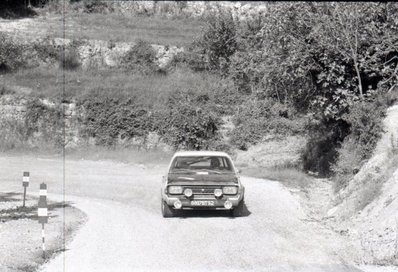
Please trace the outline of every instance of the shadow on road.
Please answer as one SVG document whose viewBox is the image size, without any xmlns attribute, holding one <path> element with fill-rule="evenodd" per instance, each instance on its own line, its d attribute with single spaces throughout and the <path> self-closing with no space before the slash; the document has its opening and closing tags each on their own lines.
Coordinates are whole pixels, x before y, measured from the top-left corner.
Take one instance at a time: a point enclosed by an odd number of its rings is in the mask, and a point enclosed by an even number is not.
<svg viewBox="0 0 398 272">
<path fill-rule="evenodd" d="M 232 211 L 222 210 L 182 210 L 178 216 L 176 216 L 184 219 L 189 218 L 200 217 L 204 218 L 219 217 L 227 217 L 231 219 L 237 218 L 233 216 Z M 240 217 L 246 217 L 250 215 L 251 213 L 248 209 L 246 205 L 244 205 L 243 211 Z"/>
</svg>

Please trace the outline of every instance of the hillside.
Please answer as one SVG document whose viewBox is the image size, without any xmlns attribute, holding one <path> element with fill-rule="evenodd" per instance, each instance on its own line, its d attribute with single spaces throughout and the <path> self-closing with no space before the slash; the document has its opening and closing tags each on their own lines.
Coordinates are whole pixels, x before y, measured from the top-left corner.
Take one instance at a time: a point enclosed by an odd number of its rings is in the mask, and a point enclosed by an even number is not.
<svg viewBox="0 0 398 272">
<path fill-rule="evenodd" d="M 166 157 L 177 150 L 222 150 L 231 154 L 238 166 L 251 175 L 280 182 L 293 194 L 297 195 L 310 217 L 336 232 L 359 252 L 354 261 L 366 264 L 397 265 L 398 244 L 397 231 L 398 93 L 398 3 L 324 3 L 288 2 L 266 3 L 249 2 L 147 1 L 32 1 L 30 7 L 24 3 L 7 1 L 0 5 L 0 151 L 4 153 L 63 153 L 81 158 L 107 158 L 129 162 L 131 153 L 141 157 Z"/>
<path fill-rule="evenodd" d="M 348 184 L 349 185 L 337 195 L 335 201 L 341 203 L 328 211 L 328 216 L 338 221 L 334 223 L 342 224 L 347 228 L 349 236 L 353 236 L 355 240 L 359 241 L 363 256 L 363 262 L 368 263 L 374 263 L 383 265 L 392 263 L 397 265 L 398 247 L 398 171 L 397 163 L 398 159 L 398 105 L 388 108 L 387 115 L 384 121 L 384 132 L 376 147 L 373 155 Z"/>
</svg>

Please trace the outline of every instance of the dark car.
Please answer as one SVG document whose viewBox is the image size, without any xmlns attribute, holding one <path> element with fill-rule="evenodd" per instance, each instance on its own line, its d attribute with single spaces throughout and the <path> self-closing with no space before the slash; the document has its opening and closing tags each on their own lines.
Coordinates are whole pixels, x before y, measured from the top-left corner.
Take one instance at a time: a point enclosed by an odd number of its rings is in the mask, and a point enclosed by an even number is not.
<svg viewBox="0 0 398 272">
<path fill-rule="evenodd" d="M 168 168 L 168 172 L 163 178 L 161 193 L 161 209 L 163 217 L 169 217 L 176 216 L 182 210 L 197 210 L 201 209 L 214 210 L 230 210 L 233 216 L 241 216 L 243 211 L 244 203 L 244 186 L 240 183 L 239 173 L 234 166 L 232 161 L 229 155 L 223 152 L 197 151 L 187 151 L 183 152 L 178 152 L 174 155 Z"/>
</svg>

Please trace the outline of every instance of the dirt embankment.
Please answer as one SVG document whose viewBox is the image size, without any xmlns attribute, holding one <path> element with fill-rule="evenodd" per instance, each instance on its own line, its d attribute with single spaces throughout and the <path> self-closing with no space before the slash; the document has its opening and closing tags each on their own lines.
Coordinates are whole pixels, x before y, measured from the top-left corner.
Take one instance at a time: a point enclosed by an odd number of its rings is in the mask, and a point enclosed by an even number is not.
<svg viewBox="0 0 398 272">
<path fill-rule="evenodd" d="M 351 181 L 349 185 L 333 200 L 339 204 L 331 209 L 327 212 L 331 225 L 336 226 L 349 237 L 356 241 L 358 247 L 361 251 L 362 258 L 362 263 L 383 264 L 381 265 L 390 264 L 398 265 L 398 163 L 398 105 L 389 108 L 387 112 L 387 116 L 384 121 L 384 133 L 379 141 L 372 157 L 361 169 Z"/>
</svg>

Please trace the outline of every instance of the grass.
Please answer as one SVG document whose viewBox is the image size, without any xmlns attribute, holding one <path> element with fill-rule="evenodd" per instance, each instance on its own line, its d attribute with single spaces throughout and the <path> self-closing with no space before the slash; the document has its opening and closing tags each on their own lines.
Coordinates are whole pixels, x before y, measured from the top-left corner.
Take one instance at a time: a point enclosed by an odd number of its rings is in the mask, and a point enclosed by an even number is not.
<svg viewBox="0 0 398 272">
<path fill-rule="evenodd" d="M 15 33 L 34 38 L 39 36 L 53 38 L 63 38 L 65 33 L 66 39 L 89 39 L 122 42 L 134 42 L 138 40 L 143 40 L 149 43 L 173 46 L 180 46 L 185 47 L 191 44 L 198 35 L 200 35 L 204 22 L 193 19 L 171 19 L 159 17 L 137 16 L 127 16 L 116 13 L 105 14 L 93 13 L 92 14 L 86 13 L 82 14 L 71 12 L 65 16 L 65 28 L 63 28 L 62 21 L 62 15 L 56 15 L 42 16 L 33 18 L 34 22 L 17 22 L 20 27 L 14 26 Z M 11 29 L 6 30 L 11 32 Z"/>
<path fill-rule="evenodd" d="M 66 31 L 66 37 L 75 39 L 84 37 L 90 39 L 105 40 L 124 41 L 132 42 L 140 39 L 155 44 L 185 46 L 190 44 L 200 33 L 203 23 L 195 20 L 175 19 L 172 20 L 159 17 L 125 16 L 112 13 L 110 14 L 96 14 L 72 15 L 69 19 L 69 23 L 75 26 Z"/>
<path fill-rule="evenodd" d="M 188 70 L 178 69 L 167 75 L 161 75 L 157 74 L 149 75 L 138 75 L 114 69 L 106 70 L 92 70 L 86 71 L 77 69 L 73 71 L 65 70 L 65 84 L 62 76 L 63 70 L 58 68 L 48 69 L 40 68 L 26 69 L 10 74 L 5 74 L 0 77 L 0 85 L 18 94 L 22 92 L 20 87 L 23 87 L 23 92 L 26 92 L 26 88 L 31 90 L 30 96 L 52 99 L 60 98 L 63 93 L 63 88 L 65 87 L 65 94 L 64 98 L 71 100 L 81 97 L 90 96 L 102 97 L 106 96 L 113 97 L 133 97 L 140 103 L 145 106 L 163 105 L 171 92 L 178 90 L 212 90 L 217 85 L 219 81 L 216 76 L 205 73 L 195 73 Z"/>
</svg>

